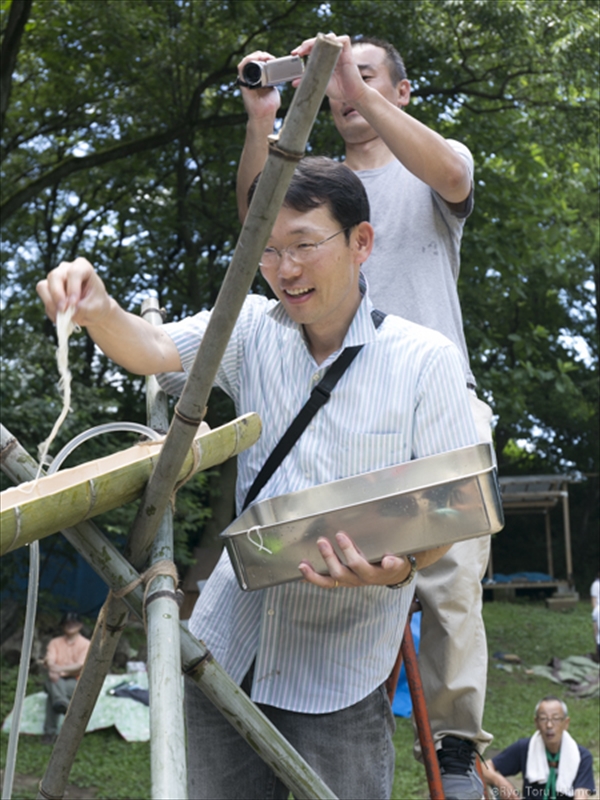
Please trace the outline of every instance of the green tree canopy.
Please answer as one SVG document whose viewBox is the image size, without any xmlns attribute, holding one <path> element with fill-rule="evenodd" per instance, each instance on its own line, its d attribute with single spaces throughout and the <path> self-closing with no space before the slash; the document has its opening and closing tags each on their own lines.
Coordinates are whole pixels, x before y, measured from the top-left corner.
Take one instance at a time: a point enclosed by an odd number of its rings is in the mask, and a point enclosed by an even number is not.
<svg viewBox="0 0 600 800">
<path fill-rule="evenodd" d="M 35 293 L 35 284 L 61 261 L 85 255 L 99 270 L 110 291 L 126 307 L 136 311 L 143 295 L 153 290 L 173 320 L 213 304 L 238 234 L 234 178 L 244 135 L 245 113 L 235 82 L 237 61 L 254 48 L 281 55 L 318 30 L 378 36 L 391 40 L 403 54 L 413 89 L 410 112 L 443 135 L 464 141 L 475 155 L 477 205 L 465 231 L 460 289 L 467 339 L 479 388 L 498 416 L 496 435 L 501 471 L 598 473 L 598 348 L 597 344 L 598 238 L 598 7 L 595 0 L 333 0 L 329 3 L 281 0 L 2 0 L 2 309 L 3 313 L 2 400 L 5 423 L 31 451 L 46 436 L 61 405 L 55 388 L 54 335 Z M 64 428 L 63 441 L 99 420 L 143 418 L 142 383 L 119 372 L 81 334 L 71 348 L 75 374 L 73 412 Z M 592 535 L 598 505 L 597 479 L 591 478 L 576 491 L 579 542 Z M 313 151 L 341 157 L 343 146 L 324 108 L 312 132 Z M 214 420 L 229 412 L 217 396 L 210 409 Z M 289 87 L 283 90 L 282 117 L 292 95 Z"/>
</svg>

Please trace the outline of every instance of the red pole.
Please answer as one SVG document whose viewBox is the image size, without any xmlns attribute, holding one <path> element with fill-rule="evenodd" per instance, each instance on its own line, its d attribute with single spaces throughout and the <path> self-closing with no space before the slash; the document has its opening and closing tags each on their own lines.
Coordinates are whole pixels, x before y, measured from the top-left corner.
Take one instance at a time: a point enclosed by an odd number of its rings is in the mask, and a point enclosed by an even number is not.
<svg viewBox="0 0 600 800">
<path fill-rule="evenodd" d="M 385 683 L 386 690 L 390 704 L 393 705 L 400 673 L 402 664 L 402 650 L 400 646 L 394 667 Z"/>
<path fill-rule="evenodd" d="M 413 708 L 413 715 L 417 727 L 430 794 L 431 800 L 445 800 L 440 770 L 430 726 L 413 638 L 409 620 L 406 625 L 401 648 L 401 652 L 405 667 Z"/>
</svg>

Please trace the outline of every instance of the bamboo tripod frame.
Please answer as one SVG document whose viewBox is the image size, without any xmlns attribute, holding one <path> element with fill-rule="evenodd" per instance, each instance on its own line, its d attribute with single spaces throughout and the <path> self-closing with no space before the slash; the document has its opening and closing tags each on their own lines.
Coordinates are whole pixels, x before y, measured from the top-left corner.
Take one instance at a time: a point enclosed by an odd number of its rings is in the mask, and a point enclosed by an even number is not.
<svg viewBox="0 0 600 800">
<path fill-rule="evenodd" d="M 152 798 L 187 798 L 181 680 L 181 671 L 190 676 L 297 798 L 336 799 L 332 792 L 214 660 L 209 652 L 179 621 L 173 578 L 160 574 L 145 599 L 140 585 L 121 599 L 110 592 L 96 624 L 88 656 L 40 787 L 38 799 L 54 800 L 63 797 L 70 770 L 130 611 L 148 620 L 148 661 L 151 710 Z M 298 160 L 303 157 L 310 132 L 342 46 L 319 34 L 302 81 L 294 97 L 278 139 L 273 143 L 203 340 L 176 409 L 158 461 L 149 480 L 123 557 L 92 521 L 83 521 L 61 532 L 115 592 L 139 578 L 138 570 L 149 562 L 172 561 L 172 523 L 169 512 L 169 502 L 181 468 L 202 418 L 220 361 L 248 291 Z M 2 428 L 2 470 L 17 483 L 34 479 L 38 466 L 6 429 Z M 166 427 L 163 400 L 152 381 L 149 390 L 149 419 L 151 427 Z"/>
<path fill-rule="evenodd" d="M 335 796 L 248 697 L 217 663 L 201 641 L 194 638 L 183 624 L 179 623 L 180 645 L 182 671 L 191 677 L 211 700 L 297 797 L 335 800 Z M 63 797 L 70 770 L 103 681 L 96 666 L 110 667 L 119 636 L 126 625 L 127 615 L 131 610 L 141 621 L 144 611 L 143 587 L 139 586 L 124 598 L 116 600 L 110 596 L 99 617 L 86 662 L 42 782 L 43 793 L 38 794 L 38 800 Z M 139 578 L 139 573 L 92 521 L 85 521 L 61 532 L 74 548 L 104 580 L 110 589 L 117 591 Z M 2 470 L 17 483 L 32 479 L 37 472 L 37 464 L 4 427 L 0 426 L 0 443 L 3 453 Z M 154 593 L 146 599 L 146 607 Z M 173 793 L 164 797 L 176 797 Z"/>
</svg>

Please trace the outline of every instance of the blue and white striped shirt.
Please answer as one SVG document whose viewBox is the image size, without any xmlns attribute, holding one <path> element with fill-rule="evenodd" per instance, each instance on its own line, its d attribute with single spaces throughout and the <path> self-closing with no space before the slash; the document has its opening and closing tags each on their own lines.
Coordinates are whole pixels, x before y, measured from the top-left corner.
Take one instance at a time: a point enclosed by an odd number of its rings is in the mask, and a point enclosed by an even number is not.
<svg viewBox="0 0 600 800">
<path fill-rule="evenodd" d="M 376 586 L 327 590 L 299 581 L 249 593 L 240 589 L 225 551 L 197 601 L 190 623 L 190 631 L 204 641 L 216 659 L 239 684 L 256 658 L 252 700 L 297 712 L 326 713 L 354 705 L 387 679 L 396 659 L 414 587 L 396 591 Z M 440 334 L 389 314 L 377 330 L 370 316 L 372 304 L 365 295 L 342 346 L 365 345 L 337 385 L 328 404 L 321 409 L 256 499 L 264 499 L 426 456 L 477 443 L 460 356 L 455 346 Z M 251 294 L 243 306 L 215 381 L 234 401 L 238 415 L 255 410 L 263 421 L 263 435 L 253 447 L 239 455 L 236 500 L 238 512 L 259 469 L 340 350 L 318 366 L 308 349 L 300 327 L 288 317 L 279 302 Z M 177 345 L 184 369 L 189 370 L 211 314 L 207 311 L 163 327 Z M 181 373 L 159 376 L 164 389 L 176 393 L 181 387 Z"/>
</svg>

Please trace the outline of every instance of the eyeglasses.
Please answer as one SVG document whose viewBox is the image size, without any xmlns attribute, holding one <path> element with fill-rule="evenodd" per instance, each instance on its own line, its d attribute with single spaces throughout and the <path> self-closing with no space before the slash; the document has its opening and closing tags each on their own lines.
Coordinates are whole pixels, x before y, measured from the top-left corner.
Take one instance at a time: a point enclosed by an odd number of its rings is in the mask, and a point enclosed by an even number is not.
<svg viewBox="0 0 600 800">
<path fill-rule="evenodd" d="M 344 228 L 329 236 L 317 242 L 310 242 L 300 241 L 280 250 L 273 247 L 266 247 L 261 258 L 260 266 L 270 267 L 277 266 L 280 262 L 285 252 L 293 263 L 309 263 L 317 257 L 319 247 L 350 228 Z"/>
<path fill-rule="evenodd" d="M 542 724 L 542 725 L 546 724 L 550 722 L 554 725 L 559 723 L 565 720 L 565 716 L 555 716 L 551 717 L 543 716 L 538 716 L 536 720 Z"/>
</svg>

